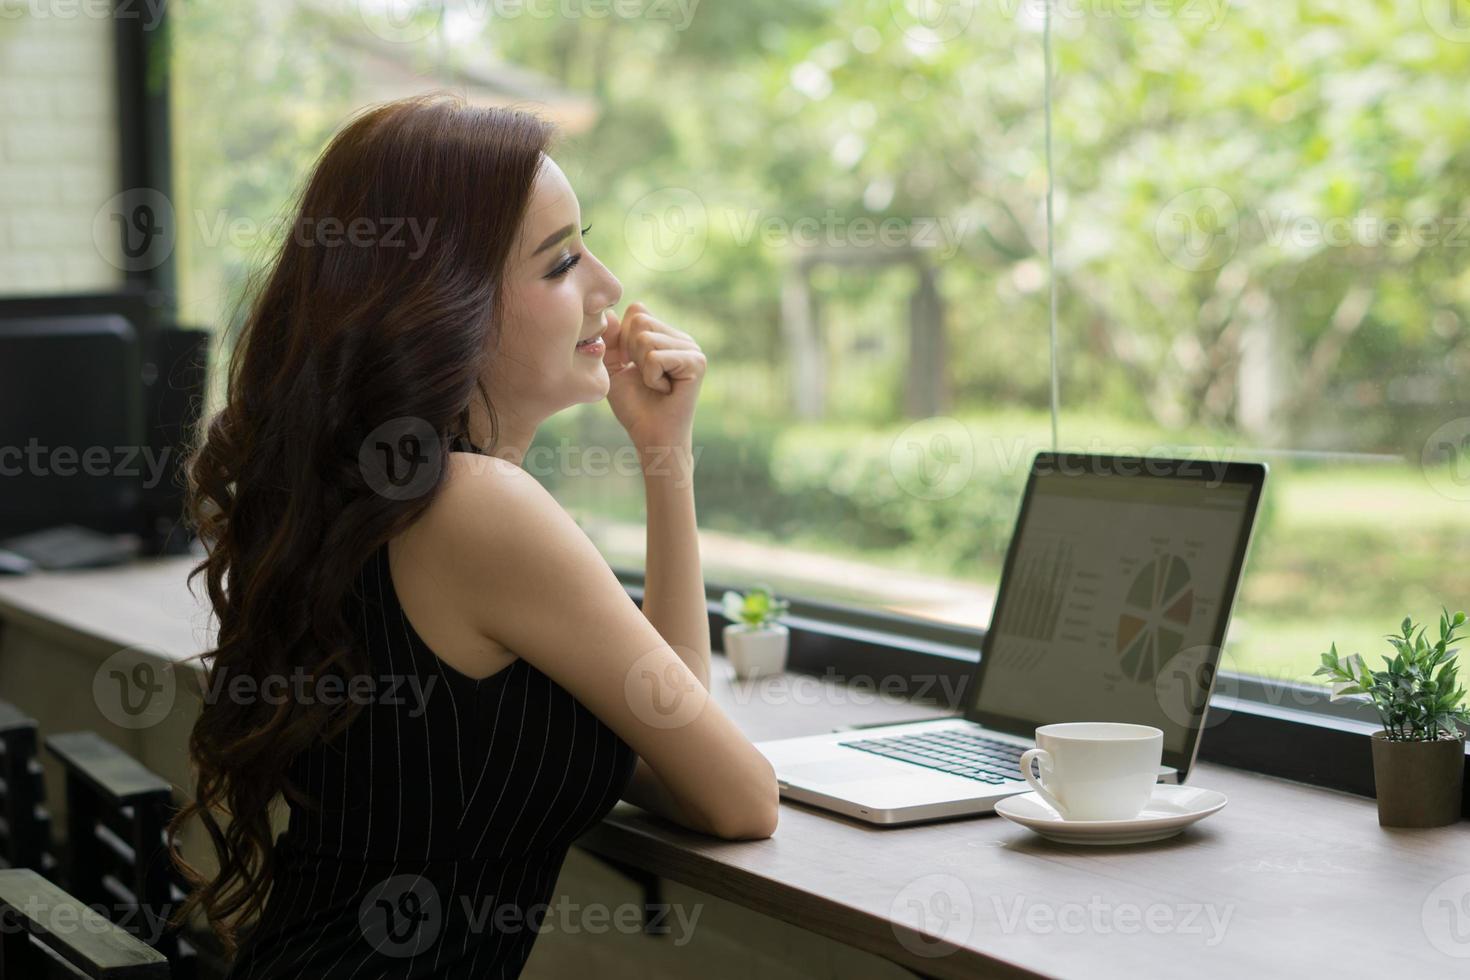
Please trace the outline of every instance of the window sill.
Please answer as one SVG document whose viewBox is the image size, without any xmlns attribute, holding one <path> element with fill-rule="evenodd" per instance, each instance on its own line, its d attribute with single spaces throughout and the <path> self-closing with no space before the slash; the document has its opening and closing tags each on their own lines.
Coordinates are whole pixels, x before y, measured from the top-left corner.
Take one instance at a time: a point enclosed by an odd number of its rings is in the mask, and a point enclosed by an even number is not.
<svg viewBox="0 0 1470 980">
<path fill-rule="evenodd" d="M 1196 758 L 1234 768 L 1370 797 L 1375 796 L 1370 736 L 1381 727 L 1365 706 L 1331 701 L 1309 685 L 1279 683 L 1251 676 L 1220 675 Z M 984 631 L 913 623 L 901 617 L 834 608 L 841 618 L 831 619 L 813 615 L 810 608 L 782 619 L 792 629 L 788 670 L 853 684 L 912 693 L 914 703 L 938 706 L 959 713 L 968 694 Z M 726 622 L 720 603 L 708 599 L 712 649 L 722 649 L 721 632 Z M 630 595 L 641 603 L 642 586 L 624 579 Z M 1467 772 L 1463 813 L 1470 817 L 1470 776 Z"/>
</svg>

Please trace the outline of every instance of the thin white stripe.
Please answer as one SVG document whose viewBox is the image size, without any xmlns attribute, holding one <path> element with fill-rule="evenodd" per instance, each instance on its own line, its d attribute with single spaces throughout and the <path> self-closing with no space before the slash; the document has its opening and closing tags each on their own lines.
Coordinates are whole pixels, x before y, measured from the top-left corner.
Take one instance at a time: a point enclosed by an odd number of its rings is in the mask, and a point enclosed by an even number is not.
<svg viewBox="0 0 1470 980">
<path fill-rule="evenodd" d="M 531 924 L 531 907 L 546 890 L 544 882 L 552 873 L 552 869 L 546 865 L 539 865 L 533 876 L 529 892 L 523 881 L 515 899 L 520 912 L 520 919 L 523 924 L 523 933 L 517 936 L 518 947 L 508 952 L 505 958 L 499 962 L 497 976 L 503 977 L 512 967 L 518 968 L 528 955 L 530 949 L 539 938 L 539 932 L 533 931 Z M 528 934 L 529 938 L 523 941 L 518 937 L 523 934 Z M 500 958 L 500 946 L 497 942 L 496 957 Z"/>
<path fill-rule="evenodd" d="M 450 921 L 453 903 L 456 897 L 457 879 L 459 863 L 455 862 L 452 866 L 452 877 L 448 895 L 444 897 L 441 910 L 441 914 L 446 933 Z M 437 974 L 439 959 L 447 942 L 441 941 L 436 949 L 431 971 Z M 447 940 L 447 935 L 442 938 Z"/>
<path fill-rule="evenodd" d="M 549 900 L 552 896 L 558 869 L 548 862 L 540 865 L 537 875 L 533 880 L 533 889 L 526 897 L 525 907 L 527 924 L 531 923 L 530 906 L 544 902 L 549 905 Z M 543 920 L 539 928 L 544 928 L 544 915 Z M 534 934 L 539 937 L 539 930 Z"/>
<path fill-rule="evenodd" d="M 345 743 L 341 763 L 341 780 L 342 792 L 341 813 L 339 825 L 339 836 L 337 844 L 337 858 L 343 857 L 343 847 L 345 839 L 345 821 L 347 809 L 348 783 L 348 768 L 351 757 L 350 748 L 350 738 L 352 725 L 349 725 L 345 732 Z"/>
<path fill-rule="evenodd" d="M 343 867 L 342 854 L 342 847 L 345 825 L 347 794 L 347 764 L 349 756 L 351 725 L 346 730 L 347 744 L 344 748 L 340 767 L 342 791 L 341 812 L 336 858 L 336 867 L 331 888 L 329 892 L 329 904 L 336 902 Z M 299 968 L 295 976 L 298 980 L 309 964 L 311 955 L 327 931 L 324 927 L 318 930 L 316 936 L 295 961 Z"/>
<path fill-rule="evenodd" d="M 449 702 L 454 721 L 456 757 L 457 761 L 456 774 L 461 805 L 465 802 L 464 794 L 463 763 L 461 752 L 460 725 L 457 704 L 443 665 L 439 658 L 419 637 L 420 641 L 428 654 L 443 689 L 449 692 Z M 399 610 L 401 623 L 410 655 L 414 660 L 415 670 L 419 671 L 415 649 L 418 644 L 413 641 L 418 632 L 412 629 L 392 581 L 390 565 L 389 585 L 393 587 Z M 427 741 L 429 729 L 427 709 L 424 713 L 426 737 Z"/>
<path fill-rule="evenodd" d="M 469 812 L 471 804 L 477 796 L 480 786 L 493 758 L 494 741 L 498 731 L 498 721 L 506 690 L 510 684 L 508 680 L 502 686 L 497 705 L 496 714 L 490 732 L 490 736 L 485 761 L 475 787 L 471 794 L 470 799 L 465 802 L 463 811 L 457 825 L 457 829 L 461 828 L 465 818 Z"/>
<path fill-rule="evenodd" d="M 294 963 L 300 966 L 295 977 L 300 977 L 310 963 L 310 956 L 326 933 L 326 928 L 318 929 L 316 936 Z M 334 903 L 337 898 L 337 890 L 340 883 L 343 862 L 339 860 L 336 864 L 336 868 L 331 889 L 329 893 L 329 901 Z"/>
<path fill-rule="evenodd" d="M 538 903 L 545 897 L 549 897 L 549 893 L 554 884 L 557 871 L 550 863 L 543 863 L 538 866 L 537 873 L 533 879 L 531 892 L 526 893 L 522 902 L 524 918 L 529 932 L 531 920 L 531 906 Z M 539 938 L 541 928 L 544 928 L 544 914 L 540 927 L 531 932 L 532 938 L 521 947 L 523 956 L 529 956 L 529 950 Z M 508 958 L 501 968 L 512 966 L 512 960 Z"/>
<path fill-rule="evenodd" d="M 617 775 L 617 754 L 616 745 L 612 746 L 613 763 L 607 767 L 608 777 L 606 787 L 597 799 L 597 804 L 593 813 L 586 816 L 571 839 L 574 840 L 581 836 L 594 821 L 601 819 L 601 814 L 595 811 L 601 811 L 605 803 L 605 798 L 612 787 Z M 616 738 L 615 734 L 609 729 L 605 729 L 606 735 Z M 599 730 L 599 736 L 603 736 L 603 730 Z"/>
<path fill-rule="evenodd" d="M 562 778 L 552 799 L 543 810 L 543 814 L 535 829 L 527 840 L 525 849 L 528 853 L 534 850 L 534 840 L 544 826 L 548 815 L 559 806 L 562 791 L 565 786 L 572 759 L 576 750 L 576 741 L 577 711 L 574 701 L 571 705 L 571 716 L 572 720 L 571 735 L 568 746 L 566 763 L 562 767 Z M 563 691 L 568 701 L 572 701 L 570 693 Z"/>
<path fill-rule="evenodd" d="M 505 775 L 500 792 L 490 813 L 487 817 L 479 839 L 471 852 L 470 859 L 474 860 L 478 851 L 479 843 L 483 841 L 484 833 L 493 822 L 510 781 L 510 776 L 514 771 L 515 763 L 523 733 L 528 698 L 522 698 L 522 710 L 515 748 L 511 754 L 511 766 Z M 487 767 L 493 755 L 487 758 Z"/>
<path fill-rule="evenodd" d="M 367 943 L 367 936 L 362 935 L 360 917 L 358 923 L 358 934 L 369 948 L 363 960 L 353 969 L 352 973 L 348 974 L 347 980 L 351 980 L 363 966 L 377 958 L 379 946 Z M 389 871 L 388 875 L 379 880 L 379 884 L 394 877 L 397 873 L 398 864 L 396 860 Z M 386 972 L 381 976 L 386 976 Z"/>
<path fill-rule="evenodd" d="M 504 835 L 497 859 L 503 857 L 506 847 L 532 799 L 542 771 L 549 737 L 551 719 L 552 683 L 550 675 L 544 675 L 547 683 L 546 712 L 546 728 L 541 741 L 541 753 L 533 773 L 532 781 L 523 798 L 521 808 Z M 491 825 L 487 822 L 481 833 L 481 841 Z M 476 847 L 472 853 L 477 853 L 481 843 L 477 842 Z"/>
<path fill-rule="evenodd" d="M 321 820 L 320 811 L 324 809 L 326 760 L 322 758 L 321 763 L 321 773 L 319 789 L 316 797 L 319 808 L 319 825 Z M 314 908 L 316 889 L 320 879 L 319 875 L 312 873 L 312 885 L 306 903 L 307 913 L 304 918 L 310 918 L 310 910 Z M 301 961 L 302 951 L 298 949 L 297 954 L 290 963 L 282 969 L 298 966 Z M 308 786 L 310 783 L 310 770 L 312 758 L 308 757 Z M 313 855 L 319 853 L 319 846 L 312 846 Z"/>
<path fill-rule="evenodd" d="M 496 917 L 494 903 L 498 898 L 500 890 L 504 883 L 504 877 L 507 867 L 502 865 L 496 880 L 495 890 L 491 893 L 492 901 L 491 907 L 481 923 L 479 928 L 483 931 L 488 925 L 494 922 Z M 480 903 L 482 899 L 480 888 L 488 862 L 482 864 L 480 875 L 473 893 L 475 902 Z M 466 954 L 471 936 L 474 935 L 473 926 L 467 924 L 461 952 L 461 958 Z M 476 959 L 485 940 L 482 938 L 477 945 Z M 482 910 L 477 908 L 472 911 L 478 912 Z M 469 976 L 473 976 L 472 969 Z"/>
<path fill-rule="evenodd" d="M 525 874 L 529 867 L 529 863 L 522 863 L 521 875 L 515 890 L 512 894 L 512 901 L 521 912 L 520 920 L 524 920 L 524 910 L 520 908 L 519 896 L 520 890 L 524 883 Z M 499 929 L 496 933 L 496 947 L 490 963 L 494 965 L 498 957 L 501 946 L 507 933 Z M 485 948 L 483 941 L 477 948 L 476 953 L 471 962 L 469 976 L 475 977 L 475 968 L 480 954 Z M 497 895 L 496 900 L 498 906 L 501 897 Z M 494 921 L 494 915 L 490 921 Z"/>
<path fill-rule="evenodd" d="M 395 734 L 397 809 L 394 856 L 395 864 L 399 859 L 402 832 L 403 812 L 403 789 L 404 781 L 401 755 L 402 751 L 402 741 L 399 713 L 396 709 L 392 713 L 394 722 Z M 376 563 L 378 601 L 385 651 L 388 659 L 390 683 L 395 683 L 399 675 L 393 658 L 391 638 L 388 629 L 382 580 L 383 568 L 388 562 L 388 547 L 386 541 L 381 547 L 381 560 Z"/>
<path fill-rule="evenodd" d="M 573 816 L 579 811 L 586 796 L 587 789 L 595 769 L 601 741 L 600 733 L 594 725 L 593 753 L 586 780 L 582 780 L 582 788 L 576 805 L 564 815 L 560 823 L 551 838 L 554 843 Z"/>
<path fill-rule="evenodd" d="M 337 959 L 320 975 L 324 977 L 331 977 L 335 969 L 352 945 L 350 940 L 339 953 Z M 356 894 L 362 891 L 367 882 L 371 866 L 363 862 L 361 876 L 353 893 Z M 351 910 L 357 926 L 355 931 L 359 938 L 365 939 L 361 934 L 361 923 L 355 908 Z"/>
<path fill-rule="evenodd" d="M 293 913 L 302 891 L 302 884 L 299 878 L 294 884 L 290 902 L 285 908 L 284 914 L 281 920 L 283 924 L 290 923 L 293 919 Z M 306 787 L 309 797 L 311 794 L 311 775 L 313 767 L 314 758 L 309 749 L 306 761 L 307 765 Z M 266 968 L 268 970 L 274 966 L 286 949 L 286 943 L 282 942 Z M 309 912 L 315 891 L 315 876 L 313 876 L 313 885 L 311 894 L 308 898 L 306 907 Z M 310 813 L 304 816 L 301 822 L 304 828 L 309 828 Z M 318 793 L 318 803 L 322 802 L 320 798 L 322 794 Z"/>
<path fill-rule="evenodd" d="M 298 879 L 291 883 L 290 900 L 284 907 L 284 911 L 274 918 L 283 927 L 291 921 L 291 914 L 301 896 L 302 890 L 302 881 Z M 275 954 L 265 966 L 267 970 L 279 959 L 286 947 L 285 937 L 280 934 L 285 928 L 277 929 L 277 936 L 275 937 L 278 947 Z"/>
<path fill-rule="evenodd" d="M 466 925 L 460 957 L 463 957 L 467 951 L 470 940 L 475 928 L 473 920 L 473 916 L 479 911 L 475 905 L 480 902 L 480 890 L 487 864 L 482 863 L 473 888 L 469 893 L 472 905 L 466 909 Z"/>
<path fill-rule="evenodd" d="M 370 854 L 372 831 L 374 784 L 375 783 L 373 758 L 374 752 L 374 714 L 371 703 L 360 709 L 367 714 L 369 727 L 368 742 L 369 763 L 366 773 L 366 781 L 368 790 L 367 811 L 367 822 L 364 837 L 363 861 L 367 860 Z M 372 656 L 372 648 L 370 630 L 367 618 L 366 583 L 364 575 L 363 582 L 363 600 L 361 604 L 363 623 L 363 637 L 366 659 L 371 670 Z"/>
<path fill-rule="evenodd" d="M 427 823 L 428 833 L 425 840 L 424 855 L 426 860 L 433 854 L 432 848 L 434 788 L 435 781 L 432 760 L 432 740 L 427 703 L 422 703 L 418 705 L 424 725 L 426 757 L 426 771 L 428 790 Z M 408 624 L 400 601 L 398 605 L 401 625 L 405 642 L 416 678 L 422 679 L 425 672 L 420 668 L 413 641 L 408 629 Z M 456 716 L 456 750 L 458 754 L 458 725 Z M 427 696 L 421 686 L 420 692 L 426 702 Z M 391 566 L 389 572 L 389 584 L 392 588 Z M 431 659 L 438 660 L 431 651 L 429 655 Z M 453 704 L 452 692 L 449 692 L 451 705 Z"/>
<path fill-rule="evenodd" d="M 427 702 L 428 693 L 421 685 L 419 692 L 424 701 L 418 705 L 424 724 L 426 759 L 426 770 L 429 792 L 427 815 L 430 840 L 426 842 L 425 853 L 426 860 L 432 852 L 431 843 L 433 828 L 434 772 L 432 762 L 432 739 Z M 408 628 L 408 623 L 400 602 L 399 607 L 400 619 L 405 641 L 416 677 L 423 679 L 425 672 L 420 668 L 413 640 Z M 460 797 L 463 798 L 461 767 L 459 763 L 459 731 L 457 710 L 455 706 L 455 741 L 457 761 L 456 774 L 460 779 Z M 441 682 L 453 708 L 455 698 L 440 673 Z M 437 663 L 437 656 L 428 651 L 429 658 Z M 392 585 L 390 568 L 390 586 Z"/>
<path fill-rule="evenodd" d="M 420 947 L 426 930 L 421 924 L 415 930 L 413 949 L 410 959 L 416 959 L 421 951 Z M 436 897 L 439 895 L 438 888 L 434 881 L 422 870 L 416 876 L 416 882 L 425 882 Z M 440 895 L 440 919 L 438 925 L 438 931 L 442 931 L 444 927 L 443 912 L 445 905 L 445 898 Z"/>
</svg>

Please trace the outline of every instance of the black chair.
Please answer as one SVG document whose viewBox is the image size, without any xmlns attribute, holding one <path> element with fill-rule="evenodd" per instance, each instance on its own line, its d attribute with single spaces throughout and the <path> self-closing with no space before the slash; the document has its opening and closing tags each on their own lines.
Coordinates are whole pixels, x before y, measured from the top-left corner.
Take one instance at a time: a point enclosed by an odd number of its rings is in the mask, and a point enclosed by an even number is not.
<svg viewBox="0 0 1470 980">
<path fill-rule="evenodd" d="M 171 786 L 120 749 L 90 730 L 45 737 L 45 747 L 65 768 L 67 847 L 63 881 L 81 903 L 112 910 L 112 920 L 152 945 L 170 961 L 175 979 L 190 980 L 197 971 L 197 950 L 174 929 L 165 928 L 166 920 L 185 896 L 170 858 L 165 829 L 173 808 Z"/>
<path fill-rule="evenodd" d="M 163 955 L 120 928 L 31 869 L 0 869 L 0 980 L 43 980 L 50 977 L 83 977 L 98 980 L 160 980 L 170 977 L 169 963 Z"/>
<path fill-rule="evenodd" d="M 0 701 L 0 866 L 12 868 L 31 868 L 54 880 L 56 876 L 56 861 L 50 847 L 51 827 L 49 814 L 44 805 L 44 777 L 38 756 L 37 723 L 8 702 Z"/>
</svg>

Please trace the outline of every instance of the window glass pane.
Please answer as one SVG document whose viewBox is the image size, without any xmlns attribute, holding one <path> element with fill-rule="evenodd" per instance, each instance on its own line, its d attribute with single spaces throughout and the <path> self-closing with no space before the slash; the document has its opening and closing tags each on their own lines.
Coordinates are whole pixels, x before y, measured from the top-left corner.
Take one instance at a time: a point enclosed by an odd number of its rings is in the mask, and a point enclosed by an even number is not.
<svg viewBox="0 0 1470 980">
<path fill-rule="evenodd" d="M 1470 262 L 1470 104 L 1460 95 L 1470 63 L 1470 29 L 1447 17 L 1454 4 L 1384 3 L 1129 5 L 1131 16 L 1059 17 L 1057 131 L 1061 206 L 1057 256 L 1063 290 L 1061 443 L 1088 448 L 1167 449 L 1270 462 L 1272 472 L 1223 667 L 1276 679 L 1309 681 L 1322 650 L 1360 651 L 1375 665 L 1406 614 L 1436 629 L 1441 606 L 1467 607 L 1465 554 L 1470 545 Z"/>
<path fill-rule="evenodd" d="M 119 185 L 113 19 L 91 15 L 85 3 L 68 12 L 55 5 L 0 2 L 0 296 L 114 291 L 122 284 L 124 263 L 118 228 L 108 222 Z"/>
<path fill-rule="evenodd" d="M 332 21 L 288 0 L 246 4 L 215 0 L 195 0 L 170 6 L 171 101 L 180 319 L 218 328 L 236 314 L 251 271 L 261 267 L 280 238 L 289 203 L 315 157 L 335 131 L 365 99 L 355 99 L 350 50 L 338 41 Z M 225 357 L 217 355 L 213 366 L 221 368 Z"/>
<path fill-rule="evenodd" d="M 493 25 L 485 34 L 509 60 L 545 71 L 566 87 L 599 94 L 597 123 L 565 147 L 597 248 L 635 298 L 695 333 L 711 356 L 697 424 L 698 502 L 708 580 L 736 584 L 765 581 L 788 593 L 978 626 L 986 624 L 1028 456 L 1050 438 L 1041 197 L 1040 49 L 1034 25 L 976 10 L 873 2 L 700 6 L 686 26 L 653 16 L 598 21 L 517 19 Z M 616 565 L 637 566 L 643 553 L 639 477 L 591 480 L 567 471 L 553 480 Z M 600 405 L 553 421 L 546 438 L 597 444 L 617 443 Z"/>
<path fill-rule="evenodd" d="M 711 358 L 697 420 L 697 497 L 708 580 L 738 585 L 764 581 L 793 596 L 824 598 L 983 627 L 1031 453 L 1050 444 L 1049 367 L 1044 251 L 1040 25 L 1027 10 L 923 3 L 764 0 L 734 4 L 469 4 L 427 5 L 367 0 L 324 11 L 321 6 L 193 0 L 176 12 L 175 83 L 176 182 L 184 207 L 179 250 L 183 305 L 191 319 L 221 322 L 313 155 L 356 106 L 442 87 L 477 101 L 534 104 L 561 124 L 566 138 L 556 154 L 579 194 L 590 245 L 624 283 L 624 296 L 696 335 Z M 554 489 L 617 567 L 639 568 L 643 552 L 642 484 L 606 404 L 560 414 L 543 427 L 527 466 Z"/>
</svg>

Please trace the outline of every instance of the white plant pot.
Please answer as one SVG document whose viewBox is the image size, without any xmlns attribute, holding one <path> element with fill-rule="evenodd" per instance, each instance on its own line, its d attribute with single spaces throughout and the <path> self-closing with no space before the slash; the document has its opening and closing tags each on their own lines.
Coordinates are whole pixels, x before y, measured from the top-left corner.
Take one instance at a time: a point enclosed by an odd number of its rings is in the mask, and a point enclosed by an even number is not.
<svg viewBox="0 0 1470 980">
<path fill-rule="evenodd" d="M 758 628 L 752 628 L 744 624 L 731 624 L 724 627 L 722 635 L 724 652 L 734 666 L 736 678 L 746 679 L 783 672 L 787 661 L 789 642 L 789 631 L 787 627 L 779 624 Z"/>
</svg>

